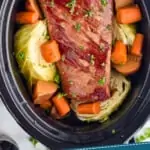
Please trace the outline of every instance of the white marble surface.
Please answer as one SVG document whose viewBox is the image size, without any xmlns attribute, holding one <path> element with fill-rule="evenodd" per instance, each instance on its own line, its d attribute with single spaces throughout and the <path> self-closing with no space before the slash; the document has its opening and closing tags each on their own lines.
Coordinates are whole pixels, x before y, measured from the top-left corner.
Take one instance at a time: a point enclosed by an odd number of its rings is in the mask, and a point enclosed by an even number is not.
<svg viewBox="0 0 150 150">
<path fill-rule="evenodd" d="M 1 101 L 0 99 L 0 121 L 1 119 L 0 126 L 0 133 L 3 133 L 9 136 L 18 144 L 19 150 L 47 150 L 47 148 L 43 145 L 38 142 L 35 147 L 29 140 L 30 136 L 19 126 L 9 113 L 6 109 L 2 102 Z"/>
</svg>

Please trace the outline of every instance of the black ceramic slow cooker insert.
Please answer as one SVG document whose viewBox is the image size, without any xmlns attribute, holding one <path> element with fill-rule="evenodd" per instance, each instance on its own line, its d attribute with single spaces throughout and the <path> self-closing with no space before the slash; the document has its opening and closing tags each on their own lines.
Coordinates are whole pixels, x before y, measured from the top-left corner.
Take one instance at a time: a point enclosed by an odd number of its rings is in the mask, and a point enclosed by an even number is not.
<svg viewBox="0 0 150 150">
<path fill-rule="evenodd" d="M 58 148 L 71 148 L 82 147 L 97 146 L 113 144 L 120 144 L 124 142 L 131 135 L 143 124 L 150 112 L 150 45 L 150 5 L 150 0 L 136 0 L 136 3 L 138 3 L 142 11 L 143 16 L 143 20 L 138 26 L 138 30 L 143 33 L 145 37 L 143 51 L 143 57 L 142 66 L 138 72 L 132 76 L 130 76 L 132 83 L 132 89 L 125 101 L 119 109 L 119 110 L 112 114 L 112 115 L 108 121 L 102 124 L 98 123 L 83 123 L 79 121 L 73 116 L 63 120 L 64 121 L 58 121 L 46 116 L 44 112 L 34 106 L 31 101 L 31 97 L 29 94 L 25 85 L 25 82 L 20 74 L 15 60 L 13 54 L 14 49 L 13 48 L 14 35 L 16 28 L 14 19 L 17 10 L 21 8 L 21 6 L 24 1 L 22 0 L 3 0 L 2 2 L 0 14 L 0 95 L 4 103 L 7 107 L 10 112 L 19 124 L 31 135 L 49 147 Z M 115 134 L 111 133 L 115 130 Z"/>
</svg>

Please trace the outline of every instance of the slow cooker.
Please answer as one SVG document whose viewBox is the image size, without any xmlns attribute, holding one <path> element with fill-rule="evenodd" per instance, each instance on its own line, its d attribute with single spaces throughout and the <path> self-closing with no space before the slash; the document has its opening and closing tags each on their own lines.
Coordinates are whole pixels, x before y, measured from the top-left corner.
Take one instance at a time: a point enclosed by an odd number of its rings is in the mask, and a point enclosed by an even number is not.
<svg viewBox="0 0 150 150">
<path fill-rule="evenodd" d="M 47 116 L 38 108 L 34 106 L 31 100 L 31 97 L 25 85 L 25 82 L 20 74 L 15 60 L 13 54 L 14 48 L 13 50 L 14 34 L 16 29 L 15 22 L 15 15 L 17 10 L 21 8 L 23 0 L 3 0 L 1 5 L 0 14 L 0 95 L 5 105 L 12 115 L 16 120 L 30 135 L 34 137 L 47 146 L 55 149 L 59 149 L 98 146 L 116 144 L 121 144 L 135 132 L 144 122 L 148 116 L 150 112 L 150 8 L 150 0 L 136 0 L 135 3 L 138 3 L 142 11 L 143 17 L 142 22 L 138 26 L 138 30 L 143 33 L 145 37 L 143 51 L 143 55 L 142 66 L 139 71 L 135 74 L 129 77 L 132 82 L 132 88 L 130 93 L 122 105 L 119 110 L 112 114 L 110 118 L 107 122 L 101 124 L 99 123 L 83 123 L 79 121 L 74 117 L 67 118 L 61 121 L 52 119 L 52 118 Z M 115 134 L 111 131 L 115 130 Z"/>
</svg>

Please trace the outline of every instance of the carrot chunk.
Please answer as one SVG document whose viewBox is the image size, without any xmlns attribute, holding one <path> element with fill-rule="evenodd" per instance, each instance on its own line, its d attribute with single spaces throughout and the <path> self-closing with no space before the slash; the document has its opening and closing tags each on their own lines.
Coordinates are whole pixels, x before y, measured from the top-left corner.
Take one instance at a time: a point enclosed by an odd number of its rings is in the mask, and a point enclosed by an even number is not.
<svg viewBox="0 0 150 150">
<path fill-rule="evenodd" d="M 127 48 L 125 44 L 121 41 L 116 41 L 113 52 L 112 51 L 111 59 L 114 64 L 125 64 L 127 61 Z"/>
<path fill-rule="evenodd" d="M 98 114 L 100 111 L 100 102 L 96 102 L 92 103 L 82 104 L 78 105 L 77 110 L 78 113 L 81 114 Z"/>
<path fill-rule="evenodd" d="M 16 14 L 16 22 L 20 24 L 32 24 L 37 22 L 38 21 L 38 17 L 37 13 L 33 12 L 20 12 Z"/>
<path fill-rule="evenodd" d="M 70 112 L 70 107 L 66 99 L 64 99 L 66 98 L 60 95 L 62 94 L 60 94 L 56 95 L 56 96 L 52 98 L 52 100 L 54 104 L 54 105 L 56 108 L 58 112 L 61 117 L 64 116 Z"/>
<path fill-rule="evenodd" d="M 27 11 L 31 11 L 37 13 L 39 18 L 42 19 L 42 15 L 36 0 L 26 0 L 25 7 Z"/>
<path fill-rule="evenodd" d="M 139 33 L 137 33 L 134 41 L 131 49 L 131 54 L 138 56 L 142 56 L 142 50 L 144 38 L 144 35 Z"/>
<path fill-rule="evenodd" d="M 42 45 L 41 46 L 41 53 L 46 62 L 51 63 L 53 63 L 58 61 L 62 58 L 61 57 L 58 44 L 57 43 L 55 40 L 51 40 L 53 41 L 49 41 L 45 43 Z"/>
<path fill-rule="evenodd" d="M 54 83 L 54 82 L 38 81 L 35 86 L 34 90 L 33 95 L 34 104 L 42 104 L 42 105 L 49 100 L 52 96 L 57 90 L 58 88 L 57 84 Z"/>
<path fill-rule="evenodd" d="M 139 21 L 141 21 L 142 17 L 142 15 L 140 9 L 137 5 L 133 6 L 132 6 L 120 8 L 117 10 L 117 19 L 118 23 L 124 24 L 128 24 L 135 23 Z"/>
<path fill-rule="evenodd" d="M 116 70 L 124 75 L 130 75 L 138 71 L 141 65 L 141 58 L 143 58 L 138 56 L 132 55 L 128 55 L 128 60 L 126 64 L 124 65 L 113 65 L 113 66 Z"/>
<path fill-rule="evenodd" d="M 115 3 L 116 9 L 130 5 L 134 3 L 134 0 L 115 0 Z"/>
</svg>

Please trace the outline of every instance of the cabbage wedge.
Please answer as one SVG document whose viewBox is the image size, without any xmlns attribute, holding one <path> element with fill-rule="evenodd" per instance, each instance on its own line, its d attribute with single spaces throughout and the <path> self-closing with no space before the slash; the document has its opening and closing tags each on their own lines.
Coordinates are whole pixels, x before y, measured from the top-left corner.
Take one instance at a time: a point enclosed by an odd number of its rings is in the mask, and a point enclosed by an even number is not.
<svg viewBox="0 0 150 150">
<path fill-rule="evenodd" d="M 112 71 L 111 76 L 110 87 L 112 92 L 112 96 L 107 100 L 101 102 L 100 104 L 101 112 L 100 110 L 99 114 L 80 114 L 76 111 L 79 104 L 81 104 L 80 102 L 72 101 L 71 106 L 74 111 L 76 114 L 78 119 L 82 121 L 92 122 L 94 121 L 98 121 L 103 122 L 109 119 L 109 117 L 112 113 L 118 109 L 118 108 L 122 103 L 126 97 L 131 87 L 131 83 L 125 77 L 119 73 L 114 71 Z"/>
<path fill-rule="evenodd" d="M 115 42 L 115 40 L 119 40 L 123 41 L 123 43 L 127 45 L 132 46 L 135 38 L 136 32 L 136 26 L 133 24 L 121 24 L 117 23 L 117 22 L 114 18 L 113 23 L 113 30 L 114 28 L 113 36 Z"/>
<path fill-rule="evenodd" d="M 32 86 L 37 80 L 52 81 L 54 80 L 54 77 L 56 73 L 56 69 L 54 64 L 47 63 L 43 58 L 41 55 L 40 51 L 40 47 L 44 42 L 48 41 L 48 33 L 46 23 L 45 21 L 39 21 L 35 24 L 31 24 L 22 26 L 17 32 L 15 35 L 14 46 L 15 44 L 15 54 L 17 62 L 21 72 L 27 81 L 30 88 L 30 90 Z"/>
</svg>

